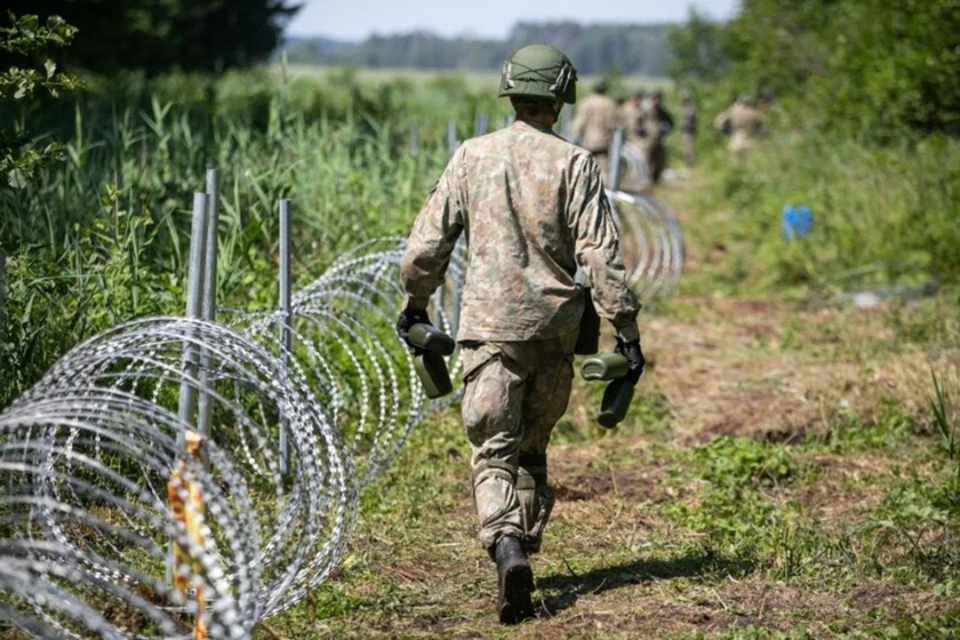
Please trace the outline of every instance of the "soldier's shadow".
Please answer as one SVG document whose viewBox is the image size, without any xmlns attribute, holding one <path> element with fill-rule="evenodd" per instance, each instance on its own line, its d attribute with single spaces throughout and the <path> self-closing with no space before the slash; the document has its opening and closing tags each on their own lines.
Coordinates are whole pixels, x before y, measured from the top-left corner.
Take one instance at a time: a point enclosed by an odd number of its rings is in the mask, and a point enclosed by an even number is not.
<svg viewBox="0 0 960 640">
<path fill-rule="evenodd" d="M 667 560 L 649 559 L 639 559 L 619 565 L 598 568 L 578 575 L 568 566 L 567 571 L 537 579 L 537 587 L 543 595 L 541 603 L 544 614 L 551 616 L 574 605 L 581 595 L 596 595 L 611 590 L 658 580 L 714 574 L 720 577 L 740 577 L 750 574 L 755 568 L 754 559 L 741 557 L 733 558 L 725 557 L 707 550 Z"/>
</svg>

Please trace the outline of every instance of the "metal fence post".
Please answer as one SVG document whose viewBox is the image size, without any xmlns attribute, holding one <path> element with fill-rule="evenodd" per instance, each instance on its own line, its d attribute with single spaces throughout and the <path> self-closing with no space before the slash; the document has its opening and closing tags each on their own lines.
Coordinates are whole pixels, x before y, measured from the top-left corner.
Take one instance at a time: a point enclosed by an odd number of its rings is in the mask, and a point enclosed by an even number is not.
<svg viewBox="0 0 960 640">
<path fill-rule="evenodd" d="M 196 319 L 201 318 L 204 275 L 204 250 L 209 197 L 206 193 L 198 192 L 194 194 L 188 274 L 185 318 Z M 199 366 L 199 348 L 189 340 L 189 333 L 184 346 L 183 359 L 184 380 L 181 384 L 179 399 L 178 416 L 181 422 L 186 425 L 194 425 L 198 386 L 190 382 L 191 378 L 196 380 Z M 178 433 L 178 444 L 182 447 L 184 443 L 184 432 Z"/>
<path fill-rule="evenodd" d="M 459 145 L 459 141 L 457 135 L 457 129 L 456 122 L 452 120 L 448 122 L 447 139 L 448 154 L 451 158 L 456 151 Z"/>
<path fill-rule="evenodd" d="M 292 334 L 291 281 L 292 277 L 291 258 L 291 233 L 290 200 L 286 199 L 280 199 L 279 207 L 280 243 L 279 242 L 280 264 L 279 279 L 281 318 L 281 359 L 285 367 L 289 367 L 292 347 Z M 289 471 L 289 422 L 284 416 L 281 420 L 279 439 L 280 455 L 280 472 L 284 477 Z"/>
<path fill-rule="evenodd" d="M 408 144 L 410 152 L 415 152 L 419 151 L 420 143 L 419 129 L 417 124 L 411 125 L 409 131 Z"/>
<path fill-rule="evenodd" d="M 617 190 L 619 179 L 620 168 L 624 137 L 624 131 L 622 127 L 618 127 L 614 133 L 610 148 L 609 157 L 610 160 L 608 182 L 609 182 L 608 188 L 612 190 Z"/>
<path fill-rule="evenodd" d="M 205 250 L 203 260 L 203 277 L 201 318 L 206 321 L 215 322 L 216 313 L 218 242 L 218 171 L 211 167 L 206 174 L 206 184 L 207 206 L 204 237 Z M 212 366 L 212 357 L 207 349 L 202 347 L 200 361 L 200 391 L 197 430 L 202 437 L 209 437 L 211 433 L 212 409 L 212 399 L 209 392 L 210 371 Z"/>
<path fill-rule="evenodd" d="M 474 125 L 474 136 L 478 137 L 486 134 L 489 126 L 489 117 L 487 113 L 483 112 L 477 112 Z"/>
<path fill-rule="evenodd" d="M 196 319 L 201 318 L 204 275 L 204 253 L 208 207 L 208 197 L 206 193 L 196 192 L 193 199 L 192 219 L 187 284 L 185 318 Z M 197 399 L 197 385 L 190 382 L 197 379 L 200 355 L 197 346 L 190 341 L 193 333 L 188 330 L 185 339 L 183 351 L 183 378 L 179 393 L 178 418 L 184 427 L 193 426 Z M 175 540 L 169 543 L 166 571 L 167 582 L 172 582 L 174 578 L 174 558 Z M 186 454 L 186 433 L 182 428 L 177 435 L 178 452 Z"/>
</svg>

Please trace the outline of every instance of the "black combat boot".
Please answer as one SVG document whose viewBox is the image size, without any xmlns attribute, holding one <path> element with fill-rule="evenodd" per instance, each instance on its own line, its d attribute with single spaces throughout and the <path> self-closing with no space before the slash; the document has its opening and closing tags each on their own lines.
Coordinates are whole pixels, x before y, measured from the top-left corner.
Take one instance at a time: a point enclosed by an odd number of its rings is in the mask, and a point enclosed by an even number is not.
<svg viewBox="0 0 960 640">
<path fill-rule="evenodd" d="M 518 539 L 512 536 L 503 536 L 498 541 L 494 553 L 498 572 L 498 603 L 497 607 L 500 623 L 505 624 L 516 624 L 535 615 L 530 593 L 534 590 L 533 575 L 529 563 Z"/>
</svg>

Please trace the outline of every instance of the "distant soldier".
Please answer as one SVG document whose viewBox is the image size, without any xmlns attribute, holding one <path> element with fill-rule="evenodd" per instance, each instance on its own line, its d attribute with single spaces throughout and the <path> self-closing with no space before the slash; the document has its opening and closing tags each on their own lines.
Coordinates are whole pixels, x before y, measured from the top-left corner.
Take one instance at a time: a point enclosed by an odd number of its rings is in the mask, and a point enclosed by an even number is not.
<svg viewBox="0 0 960 640">
<path fill-rule="evenodd" d="M 635 142 L 639 140 L 642 126 L 643 108 L 642 103 L 644 96 L 643 91 L 635 91 L 630 97 L 620 108 L 620 126 L 623 127 L 626 140 Z"/>
<path fill-rule="evenodd" d="M 609 149 L 616 129 L 618 125 L 618 113 L 615 101 L 606 95 L 608 87 L 605 81 L 601 80 L 594 87 L 594 93 L 583 100 L 577 109 L 572 125 L 573 142 L 585 148 L 595 156 L 600 166 L 603 179 L 608 179 L 609 161 Z"/>
<path fill-rule="evenodd" d="M 650 96 L 649 103 L 643 114 L 642 127 L 643 148 L 648 169 L 650 182 L 653 186 L 659 183 L 667 163 L 667 153 L 664 141 L 666 137 L 673 129 L 674 121 L 671 115 L 662 105 L 662 91 L 656 90 Z"/>
<path fill-rule="evenodd" d="M 417 216 L 401 264 L 401 280 L 408 299 L 397 323 L 397 334 L 406 341 L 412 325 L 430 322 L 426 309 L 431 295 L 441 285 L 458 237 L 467 232 L 467 263 L 458 333 L 464 370 L 462 418 L 471 447 L 472 494 L 480 527 L 479 540 L 496 564 L 498 575 L 498 613 L 501 623 L 516 623 L 534 614 L 531 596 L 535 583 L 527 555 L 538 550 L 556 497 L 547 483 L 548 465 L 547 448 L 554 426 L 565 411 L 571 391 L 574 353 L 581 321 L 588 303 L 617 331 L 618 351 L 630 362 L 628 377 L 635 385 L 645 367 L 637 324 L 638 302 L 626 281 L 617 230 L 595 156 L 552 133 L 562 105 L 576 101 L 576 72 L 568 57 L 550 45 L 530 45 L 517 50 L 503 66 L 499 96 L 510 98 L 517 120 L 505 129 L 465 141 L 452 158 Z M 577 270 L 582 270 L 592 285 L 593 303 L 577 284 Z"/>
<path fill-rule="evenodd" d="M 728 148 L 733 155 L 740 155 L 753 146 L 758 136 L 763 132 L 763 120 L 761 112 L 753 106 L 754 102 L 753 97 L 748 94 L 741 94 L 732 105 L 717 115 L 714 121 L 714 128 L 730 137 Z"/>
<path fill-rule="evenodd" d="M 690 91 L 686 89 L 680 92 L 682 122 L 681 127 L 682 136 L 681 141 L 681 150 L 685 163 L 689 166 L 693 164 L 694 160 L 694 146 L 698 123 L 698 112 L 696 104 Z"/>
</svg>

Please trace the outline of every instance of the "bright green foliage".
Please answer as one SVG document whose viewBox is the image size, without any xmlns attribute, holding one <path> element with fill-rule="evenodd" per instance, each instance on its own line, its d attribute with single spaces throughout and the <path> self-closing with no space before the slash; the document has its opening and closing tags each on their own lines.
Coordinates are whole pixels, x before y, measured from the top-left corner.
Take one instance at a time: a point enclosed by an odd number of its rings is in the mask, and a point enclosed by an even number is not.
<svg viewBox="0 0 960 640">
<path fill-rule="evenodd" d="M 911 0 L 899 2 L 880 0 L 744 0 L 739 16 L 721 30 L 693 15 L 688 25 L 670 37 L 677 57 L 675 75 L 711 79 L 729 62 L 731 74 L 728 80 L 740 90 L 768 90 L 778 97 L 801 96 L 808 121 L 873 140 L 891 140 L 902 136 L 905 128 L 960 136 L 960 0 Z M 718 42 L 724 56 L 718 56 Z"/>
<path fill-rule="evenodd" d="M 727 71 L 728 61 L 723 49 L 723 25 L 710 20 L 691 7 L 687 22 L 683 27 L 671 29 L 668 34 L 669 45 L 673 56 L 668 68 L 670 76 L 677 80 L 716 80 Z"/>
<path fill-rule="evenodd" d="M 0 190 L 6 187 L 24 188 L 38 168 L 64 158 L 62 145 L 52 142 L 39 147 L 31 141 L 24 128 L 23 118 L 10 121 L 0 120 Z M 57 98 L 60 92 L 74 90 L 79 83 L 75 77 L 58 71 L 56 63 L 47 57 L 39 68 L 15 66 L 0 69 L 0 106 L 12 114 L 17 107 L 23 114 L 29 104 L 44 94 Z M 17 17 L 10 14 L 11 26 L 0 28 L 0 53 L 12 58 L 27 61 L 53 47 L 68 46 L 77 30 L 58 16 L 51 16 L 44 25 L 33 15 Z"/>
<path fill-rule="evenodd" d="M 883 0 L 813 0 L 785 3 L 774 0 L 748 0 L 740 17 L 731 24 L 727 49 L 739 79 L 753 86 L 766 87 L 779 93 L 806 92 L 812 107 L 819 106 L 814 116 L 837 128 L 849 129 L 871 137 L 896 135 L 904 125 L 924 130 L 960 134 L 960 46 L 960 2 L 953 0 L 890 2 Z"/>
<path fill-rule="evenodd" d="M 735 490 L 744 486 L 776 486 L 788 480 L 794 471 L 794 464 L 786 448 L 767 444 L 746 438 L 716 437 L 694 450 L 694 456 L 704 467 L 703 477 L 719 487 Z"/>
</svg>

